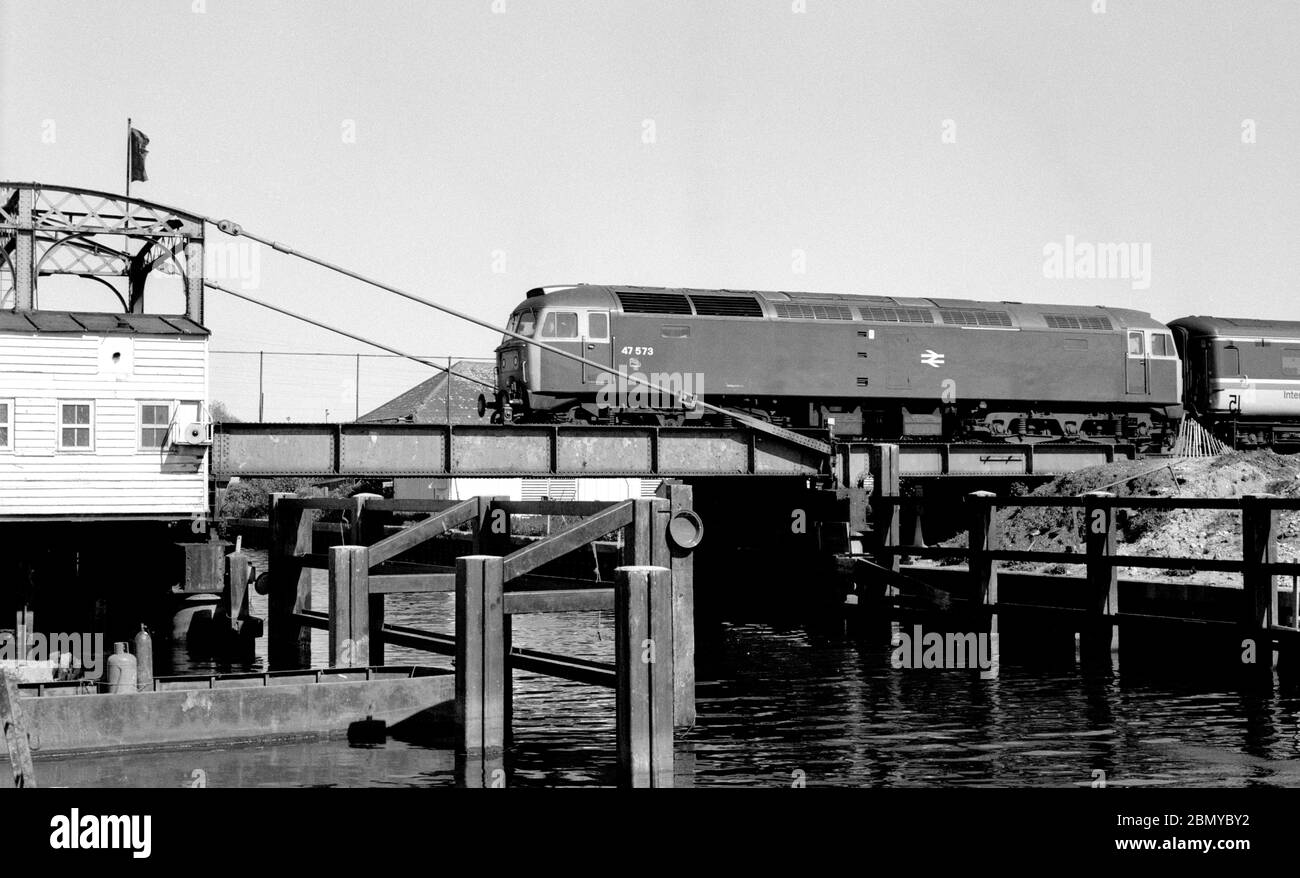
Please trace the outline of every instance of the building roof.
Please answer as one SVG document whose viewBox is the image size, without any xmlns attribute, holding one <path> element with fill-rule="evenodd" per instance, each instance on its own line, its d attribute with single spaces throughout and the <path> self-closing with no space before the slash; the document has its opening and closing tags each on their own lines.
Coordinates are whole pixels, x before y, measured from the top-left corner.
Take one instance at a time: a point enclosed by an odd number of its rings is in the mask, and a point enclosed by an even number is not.
<svg viewBox="0 0 1300 878">
<path fill-rule="evenodd" d="M 448 383 L 450 379 L 450 424 L 479 424 L 487 421 L 478 415 L 477 400 L 481 393 L 491 396 L 496 377 L 494 363 L 481 361 L 457 361 L 452 366 L 453 378 L 441 372 L 358 418 L 358 422 L 379 423 L 408 422 L 438 424 L 448 424 Z"/>
<path fill-rule="evenodd" d="M 34 310 L 29 311 L 5 310 L 0 312 L 0 332 L 45 333 L 164 335 L 206 336 L 210 334 L 206 328 L 182 315 L 50 311 Z"/>
</svg>

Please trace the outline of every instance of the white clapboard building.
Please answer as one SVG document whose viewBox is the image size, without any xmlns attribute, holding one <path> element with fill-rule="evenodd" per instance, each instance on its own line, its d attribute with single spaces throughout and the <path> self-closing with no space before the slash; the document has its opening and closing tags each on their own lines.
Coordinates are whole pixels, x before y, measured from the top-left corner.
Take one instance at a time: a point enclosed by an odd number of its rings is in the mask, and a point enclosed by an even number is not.
<svg viewBox="0 0 1300 878">
<path fill-rule="evenodd" d="M 0 311 L 0 519 L 185 518 L 204 514 L 207 508 L 207 465 L 208 331 L 185 316 L 41 311 Z"/>
</svg>

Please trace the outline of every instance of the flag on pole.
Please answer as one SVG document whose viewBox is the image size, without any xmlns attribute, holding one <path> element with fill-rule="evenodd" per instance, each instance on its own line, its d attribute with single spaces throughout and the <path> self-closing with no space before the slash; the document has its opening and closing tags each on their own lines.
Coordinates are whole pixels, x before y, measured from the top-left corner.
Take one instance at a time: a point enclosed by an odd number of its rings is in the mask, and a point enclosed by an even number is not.
<svg viewBox="0 0 1300 878">
<path fill-rule="evenodd" d="M 145 159 L 148 151 L 149 137 L 135 127 L 129 127 L 128 176 L 128 181 L 148 181 L 145 166 Z"/>
</svg>

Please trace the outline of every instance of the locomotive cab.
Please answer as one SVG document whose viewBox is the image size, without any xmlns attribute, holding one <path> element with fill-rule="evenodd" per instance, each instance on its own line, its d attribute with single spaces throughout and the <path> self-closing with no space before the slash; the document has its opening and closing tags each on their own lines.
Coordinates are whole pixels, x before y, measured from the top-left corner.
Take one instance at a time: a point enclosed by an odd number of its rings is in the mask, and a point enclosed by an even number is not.
<svg viewBox="0 0 1300 878">
<path fill-rule="evenodd" d="M 588 290 L 541 288 L 529 292 L 528 298 L 513 311 L 506 328 L 512 332 L 540 342 L 547 347 L 530 344 L 511 335 L 504 336 L 496 351 L 498 380 L 493 421 L 511 421 L 517 416 L 563 420 L 593 418 L 597 412 L 594 402 L 598 390 L 609 382 L 612 368 L 610 304 Z M 563 354 L 578 356 L 589 362 L 581 362 Z M 488 407 L 485 400 L 480 400 L 480 411 Z"/>
</svg>

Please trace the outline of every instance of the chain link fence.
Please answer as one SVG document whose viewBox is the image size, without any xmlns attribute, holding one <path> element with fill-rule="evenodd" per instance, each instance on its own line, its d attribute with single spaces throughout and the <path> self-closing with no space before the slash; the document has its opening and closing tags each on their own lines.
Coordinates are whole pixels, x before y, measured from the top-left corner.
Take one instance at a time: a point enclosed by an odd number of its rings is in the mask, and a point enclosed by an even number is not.
<svg viewBox="0 0 1300 878">
<path fill-rule="evenodd" d="M 442 370 L 395 355 L 374 353 L 294 352 L 214 349 L 210 353 L 210 397 L 220 416 L 243 421 L 294 422 L 349 422 L 371 415 L 371 419 L 400 420 L 407 414 L 420 421 L 463 423 L 479 392 L 491 396 L 494 380 L 494 361 L 489 358 L 433 354 L 417 356 L 452 370 L 453 376 L 448 382 Z"/>
</svg>

